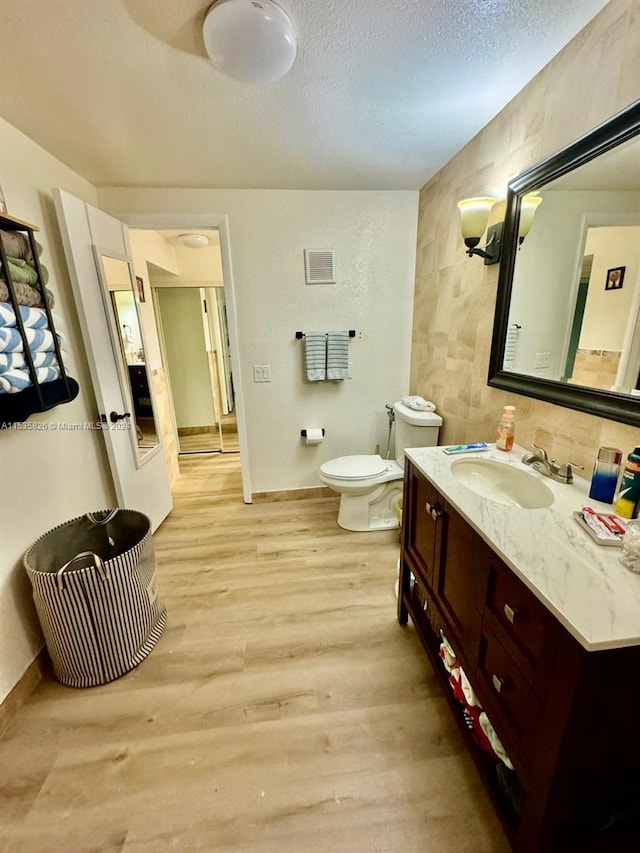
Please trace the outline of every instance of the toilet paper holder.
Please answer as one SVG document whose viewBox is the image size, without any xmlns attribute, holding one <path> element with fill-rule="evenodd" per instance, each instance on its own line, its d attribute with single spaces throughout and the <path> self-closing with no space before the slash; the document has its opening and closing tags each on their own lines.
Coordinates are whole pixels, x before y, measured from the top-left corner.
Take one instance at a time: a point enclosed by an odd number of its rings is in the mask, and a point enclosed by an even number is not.
<svg viewBox="0 0 640 853">
<path fill-rule="evenodd" d="M 306 438 L 307 436 L 307 429 L 301 429 L 300 433 L 301 437 Z M 325 429 L 323 428 L 321 430 L 323 438 L 325 435 Z"/>
</svg>

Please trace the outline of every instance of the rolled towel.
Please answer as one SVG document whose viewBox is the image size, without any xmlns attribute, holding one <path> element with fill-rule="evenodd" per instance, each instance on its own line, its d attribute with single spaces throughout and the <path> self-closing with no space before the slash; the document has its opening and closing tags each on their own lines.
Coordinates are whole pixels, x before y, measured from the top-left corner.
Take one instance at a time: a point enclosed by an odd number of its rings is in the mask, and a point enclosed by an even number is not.
<svg viewBox="0 0 640 853">
<path fill-rule="evenodd" d="M 0 238 L 3 244 L 5 255 L 33 262 L 33 256 L 29 240 L 25 233 L 17 231 L 10 231 L 0 230 Z M 39 257 L 42 253 L 42 245 L 36 241 L 36 246 Z"/>
<path fill-rule="evenodd" d="M 26 358 L 23 352 L 11 352 L 7 353 L 0 353 L 0 373 L 15 369 L 27 369 L 27 363 Z M 58 366 L 56 355 L 53 350 L 48 352 L 38 352 L 32 353 L 32 358 L 34 367 L 46 367 L 50 366 L 54 367 Z M 65 360 L 69 353 L 62 348 L 62 353 Z"/>
<path fill-rule="evenodd" d="M 405 405 L 413 410 L 431 412 L 435 411 L 435 405 L 431 402 L 419 396 L 403 396 L 401 402 Z"/>
<path fill-rule="evenodd" d="M 48 328 L 48 318 L 45 309 L 19 305 L 20 315 L 24 326 L 30 328 Z M 0 302 L 0 327 L 13 327 L 17 326 L 15 313 L 13 308 L 9 302 Z"/>
<path fill-rule="evenodd" d="M 28 263 L 23 259 L 7 257 L 8 267 L 12 282 L 23 283 L 33 285 L 38 285 L 38 277 L 34 267 Z M 0 277 L 7 278 L 1 262 L 0 261 Z"/>
<path fill-rule="evenodd" d="M 28 370 L 21 370 L 15 369 L 0 374 L 0 393 L 13 394 L 24 390 L 32 385 L 30 375 Z M 52 381 L 60 377 L 60 372 L 58 368 L 50 367 L 42 367 L 36 369 L 36 375 L 38 383 L 41 384 Z"/>
<path fill-rule="evenodd" d="M 44 303 L 42 293 L 39 287 L 35 287 L 24 283 L 13 281 L 14 293 L 19 304 L 34 307 L 43 307 Z M 1 277 L 0 272 L 0 301 L 5 302 L 9 302 L 9 291 L 6 283 Z M 54 294 L 47 288 L 44 289 L 49 307 L 53 309 L 55 302 Z"/>
<path fill-rule="evenodd" d="M 54 342 L 52 333 L 48 330 L 36 329 L 25 329 L 26 341 L 31 352 L 47 352 L 54 351 Z M 21 335 L 18 329 L 5 327 L 0 329 L 0 352 L 24 352 L 24 343 Z M 59 345 L 66 347 L 66 338 L 62 333 L 58 333 Z"/>
</svg>

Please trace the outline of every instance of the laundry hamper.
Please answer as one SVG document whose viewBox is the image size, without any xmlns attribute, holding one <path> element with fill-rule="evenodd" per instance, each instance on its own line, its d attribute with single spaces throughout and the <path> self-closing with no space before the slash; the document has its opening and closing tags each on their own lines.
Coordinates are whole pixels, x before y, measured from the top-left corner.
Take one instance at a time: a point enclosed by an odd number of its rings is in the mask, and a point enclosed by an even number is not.
<svg viewBox="0 0 640 853">
<path fill-rule="evenodd" d="M 31 581 L 34 601 L 56 677 L 65 685 L 76 687 L 94 686 L 114 680 L 138 665 L 151 651 L 162 633 L 166 620 L 166 609 L 158 598 L 156 571 L 150 520 L 140 511 L 117 509 L 86 514 L 60 525 L 42 536 L 26 552 L 23 562 Z"/>
</svg>

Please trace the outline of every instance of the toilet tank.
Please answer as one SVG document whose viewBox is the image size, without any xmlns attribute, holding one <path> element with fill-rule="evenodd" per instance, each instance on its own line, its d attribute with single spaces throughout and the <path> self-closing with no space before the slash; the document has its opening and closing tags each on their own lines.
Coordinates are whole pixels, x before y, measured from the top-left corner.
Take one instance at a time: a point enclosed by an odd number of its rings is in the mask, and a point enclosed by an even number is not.
<svg viewBox="0 0 640 853">
<path fill-rule="evenodd" d="M 437 445 L 442 418 L 434 412 L 428 412 L 411 409 L 401 402 L 396 402 L 393 407 L 395 415 L 395 457 L 398 464 L 404 469 L 404 449 L 414 447 L 424 447 Z"/>
</svg>

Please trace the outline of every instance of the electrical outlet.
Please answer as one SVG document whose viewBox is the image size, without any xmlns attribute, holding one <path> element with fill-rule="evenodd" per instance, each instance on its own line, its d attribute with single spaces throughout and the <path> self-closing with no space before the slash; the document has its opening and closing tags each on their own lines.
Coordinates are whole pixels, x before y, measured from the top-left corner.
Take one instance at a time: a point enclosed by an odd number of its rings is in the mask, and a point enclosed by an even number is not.
<svg viewBox="0 0 640 853">
<path fill-rule="evenodd" d="M 271 382 L 271 364 L 265 364 L 263 365 L 253 365 L 253 381 L 256 383 Z"/>
<path fill-rule="evenodd" d="M 542 369 L 550 367 L 551 352 L 538 352 L 536 355 L 534 367 L 537 369 Z"/>
</svg>

